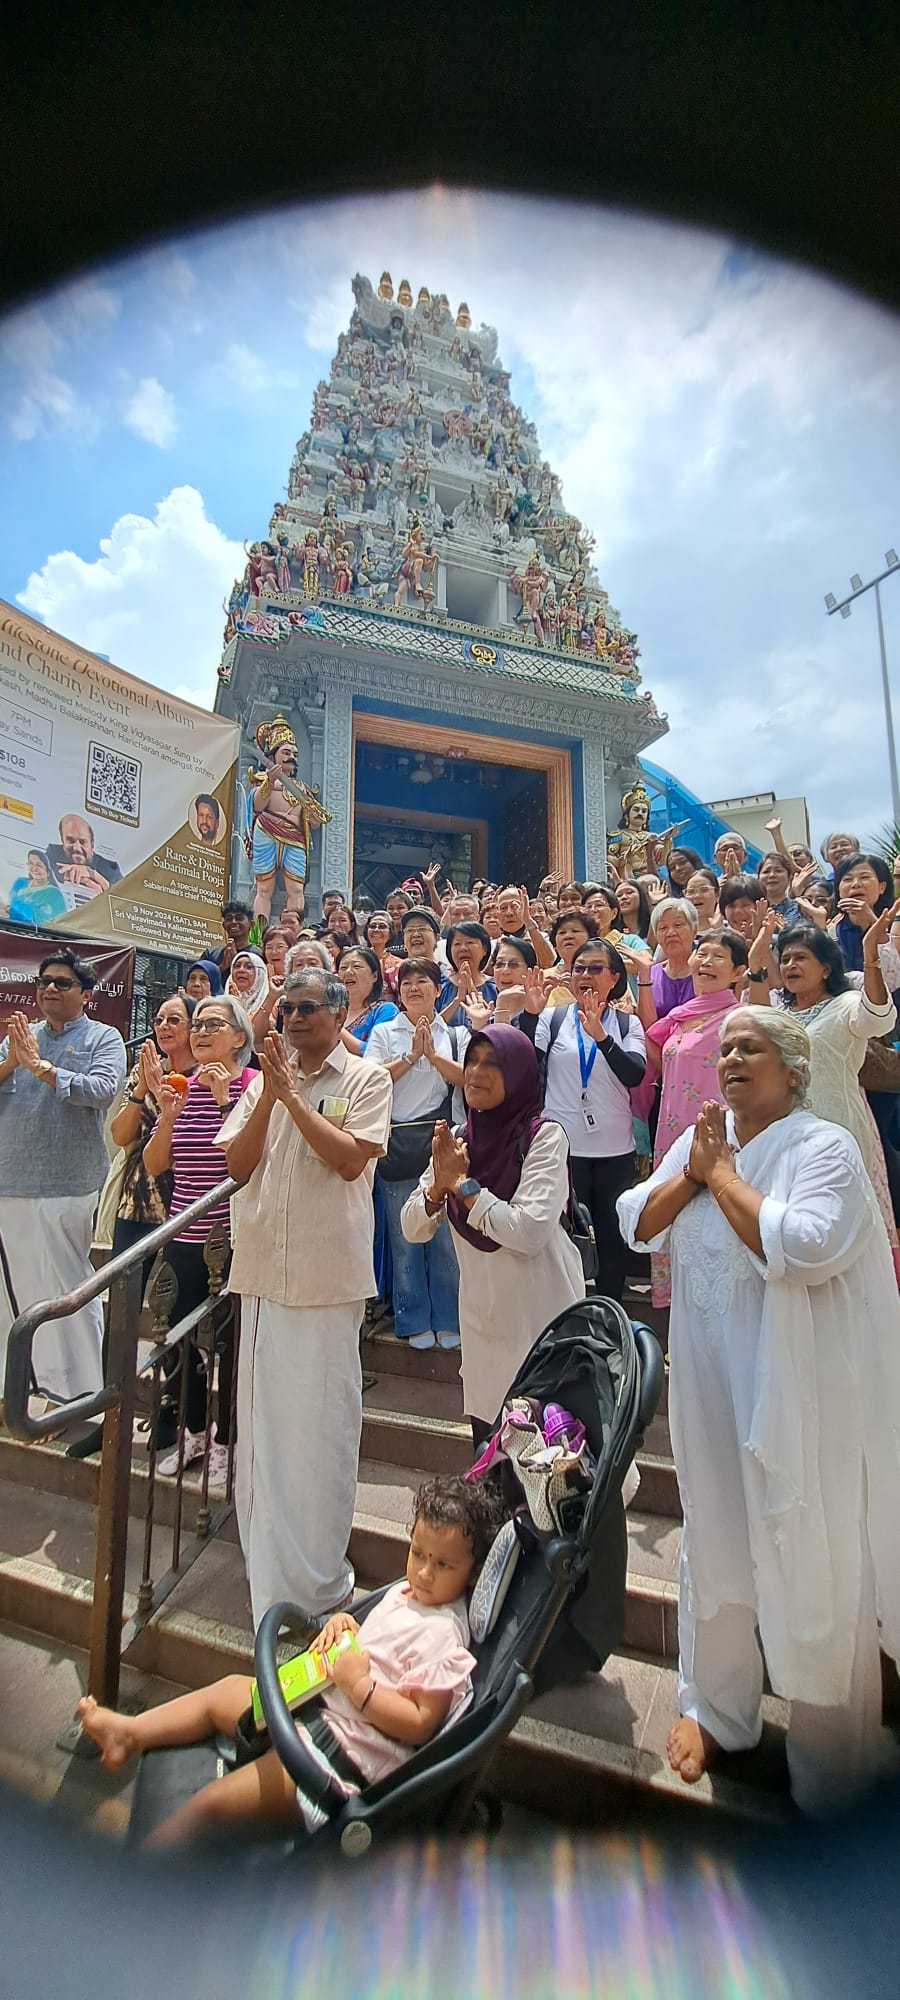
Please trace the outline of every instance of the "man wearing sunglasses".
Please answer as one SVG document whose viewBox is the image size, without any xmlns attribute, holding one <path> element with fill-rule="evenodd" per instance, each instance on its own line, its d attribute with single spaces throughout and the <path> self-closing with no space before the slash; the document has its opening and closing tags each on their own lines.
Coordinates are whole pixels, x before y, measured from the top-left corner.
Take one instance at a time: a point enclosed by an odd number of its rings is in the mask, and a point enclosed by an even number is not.
<svg viewBox="0 0 900 2000">
<path fill-rule="evenodd" d="M 90 1250 L 93 1216 L 109 1164 L 103 1133 L 103 1118 L 126 1078 L 126 1050 L 118 1031 L 85 1015 L 85 1004 L 96 980 L 92 966 L 66 948 L 45 957 L 39 966 L 36 996 L 40 1021 L 34 1025 L 22 1011 L 12 1014 L 0 1054 L 0 1366 L 4 1366 L 8 1326 L 26 1306 L 71 1290 L 91 1276 Z M 101 1387 L 102 1310 L 97 1301 L 65 1320 L 48 1322 L 39 1331 L 34 1342 L 34 1369 L 39 1390 L 53 1401 L 63 1401 Z"/>
<path fill-rule="evenodd" d="M 229 1173 L 248 1183 L 234 1203 L 234 1251 L 229 1287 L 242 1298 L 237 1407 L 236 1508 L 256 1624 L 275 1600 L 289 1599 L 324 1617 L 348 1601 L 355 1580 L 347 1555 L 356 1492 L 362 1411 L 359 1333 L 366 1298 L 374 1293 L 372 1192 L 375 1160 L 387 1150 L 393 1085 L 386 1067 L 350 1053 L 340 1040 L 349 1005 L 346 985 L 323 970 L 308 968 L 287 975 L 280 1007 L 284 1032 L 267 1036 L 260 1054 L 261 1076 L 251 1084 L 214 1141 L 224 1150 Z"/>
</svg>

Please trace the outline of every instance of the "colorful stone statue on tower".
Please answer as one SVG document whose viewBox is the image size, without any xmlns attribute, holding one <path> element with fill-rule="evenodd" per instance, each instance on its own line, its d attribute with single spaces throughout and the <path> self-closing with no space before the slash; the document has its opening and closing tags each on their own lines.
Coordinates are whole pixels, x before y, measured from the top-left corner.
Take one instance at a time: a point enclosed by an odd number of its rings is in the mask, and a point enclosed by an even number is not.
<svg viewBox="0 0 900 2000">
<path fill-rule="evenodd" d="M 255 882 L 254 916 L 269 919 L 273 893 L 279 868 L 282 874 L 285 892 L 285 907 L 303 914 L 312 830 L 330 821 L 330 815 L 312 790 L 297 779 L 297 745 L 295 735 L 285 717 L 279 713 L 271 722 L 260 725 L 254 734 L 256 743 L 268 765 L 264 771 L 249 770 L 248 776 L 254 788 L 251 800 L 250 849 Z"/>
<path fill-rule="evenodd" d="M 620 875 L 634 878 L 645 871 L 657 869 L 668 861 L 676 836 L 686 822 L 675 823 L 658 834 L 649 832 L 650 798 L 641 779 L 622 796 L 622 816 L 619 823 L 619 831 L 610 835 L 608 842 L 608 858 Z"/>
</svg>

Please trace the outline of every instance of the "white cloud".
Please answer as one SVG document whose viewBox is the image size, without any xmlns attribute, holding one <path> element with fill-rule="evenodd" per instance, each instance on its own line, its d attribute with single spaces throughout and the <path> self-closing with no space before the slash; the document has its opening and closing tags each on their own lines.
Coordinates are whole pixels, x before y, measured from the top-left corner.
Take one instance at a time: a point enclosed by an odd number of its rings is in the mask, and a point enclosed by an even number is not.
<svg viewBox="0 0 900 2000">
<path fill-rule="evenodd" d="M 166 449 L 174 442 L 178 428 L 174 396 L 153 376 L 142 378 L 127 405 L 123 419 L 126 425 L 147 442 Z"/>
<path fill-rule="evenodd" d="M 31 574 L 17 601 L 57 630 L 148 681 L 180 693 L 202 705 L 212 706 L 225 621 L 222 606 L 235 576 L 242 573 L 246 557 L 241 544 L 230 540 L 207 515 L 201 493 L 191 486 L 174 487 L 157 505 L 153 519 L 125 513 L 101 542 L 99 555 L 90 562 L 68 549 L 50 555 L 40 570 Z"/>
<path fill-rule="evenodd" d="M 241 397 L 263 395 L 270 396 L 273 392 L 298 387 L 297 374 L 274 365 L 244 342 L 233 341 L 227 347 L 216 370 L 229 392 L 237 390 Z"/>
<path fill-rule="evenodd" d="M 92 278 L 86 278 L 73 283 L 56 296 L 61 316 L 71 331 L 77 334 L 83 331 L 91 335 L 101 328 L 114 322 L 120 316 L 122 303 L 120 293 L 109 285 Z"/>
</svg>

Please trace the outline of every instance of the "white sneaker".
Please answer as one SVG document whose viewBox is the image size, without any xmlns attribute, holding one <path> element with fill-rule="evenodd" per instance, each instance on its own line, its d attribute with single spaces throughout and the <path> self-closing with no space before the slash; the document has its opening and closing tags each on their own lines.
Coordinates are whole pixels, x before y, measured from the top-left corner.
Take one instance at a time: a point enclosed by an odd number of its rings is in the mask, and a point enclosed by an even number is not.
<svg viewBox="0 0 900 2000">
<path fill-rule="evenodd" d="M 412 1348 L 418 1350 L 425 1350 L 433 1348 L 435 1344 L 435 1335 L 433 1331 L 426 1331 L 409 1337 L 408 1345 Z"/>
<path fill-rule="evenodd" d="M 448 1331 L 437 1334 L 438 1346 L 443 1350 L 458 1350 L 460 1347 L 460 1336 L 459 1332 Z"/>
<path fill-rule="evenodd" d="M 185 1469 L 204 1455 L 205 1433 L 194 1433 L 186 1429 L 184 1436 L 184 1447 L 183 1464 Z M 175 1448 L 162 1459 L 157 1460 L 156 1470 L 161 1477 L 177 1477 L 179 1460 L 177 1443 Z"/>
<path fill-rule="evenodd" d="M 226 1492 L 229 1454 L 229 1447 L 219 1442 L 213 1442 L 210 1446 L 208 1480 L 208 1491 Z"/>
</svg>

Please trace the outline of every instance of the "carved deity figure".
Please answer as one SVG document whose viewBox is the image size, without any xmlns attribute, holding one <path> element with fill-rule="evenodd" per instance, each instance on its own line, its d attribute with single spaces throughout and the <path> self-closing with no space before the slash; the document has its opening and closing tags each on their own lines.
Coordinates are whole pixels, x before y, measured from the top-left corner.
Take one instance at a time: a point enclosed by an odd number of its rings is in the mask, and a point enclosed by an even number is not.
<svg viewBox="0 0 900 2000">
<path fill-rule="evenodd" d="M 621 874 L 634 877 L 648 870 L 655 869 L 668 860 L 676 835 L 687 822 L 675 823 L 657 835 L 649 832 L 650 799 L 641 779 L 622 796 L 622 813 L 618 831 L 609 837 L 608 846 L 609 857 Z"/>
<path fill-rule="evenodd" d="M 515 590 L 522 596 L 522 607 L 516 619 L 516 623 L 530 623 L 532 631 L 540 644 L 544 643 L 544 626 L 542 616 L 543 595 L 549 580 L 547 572 L 542 568 L 539 557 L 534 552 L 529 558 L 524 571 L 510 573 L 510 580 Z"/>
<path fill-rule="evenodd" d="M 513 507 L 513 492 L 505 468 L 500 467 L 497 478 L 488 482 L 488 495 L 492 506 L 495 523 L 507 522 Z"/>
<path fill-rule="evenodd" d="M 301 581 L 303 594 L 308 600 L 316 600 L 319 595 L 322 569 L 328 566 L 328 552 L 320 544 L 318 532 L 314 529 L 310 529 L 304 538 L 301 549 L 302 573 Z"/>
<path fill-rule="evenodd" d="M 335 548 L 333 559 L 333 577 L 331 587 L 334 595 L 349 595 L 352 578 L 351 560 L 353 554 L 352 543 L 342 543 Z"/>
<path fill-rule="evenodd" d="M 577 649 L 582 620 L 581 610 L 575 590 L 570 584 L 563 592 L 560 601 L 560 634 L 561 642 L 565 650 L 573 652 Z"/>
<path fill-rule="evenodd" d="M 280 534 L 277 538 L 277 551 L 275 563 L 275 580 L 279 594 L 285 594 L 289 592 L 291 585 L 289 558 L 289 548 L 287 537 Z"/>
<path fill-rule="evenodd" d="M 399 577 L 393 601 L 395 610 L 403 607 L 409 592 L 421 597 L 426 611 L 434 597 L 433 580 L 437 557 L 436 552 L 430 543 L 426 545 L 424 530 L 418 514 L 411 517 L 407 538 L 402 547 Z"/>
<path fill-rule="evenodd" d="M 275 586 L 276 551 L 269 541 L 249 543 L 243 543 L 248 559 L 248 573 L 249 595 L 259 596 Z"/>
<path fill-rule="evenodd" d="M 297 779 L 297 741 L 287 719 L 279 714 L 273 721 L 259 725 L 254 739 L 267 764 L 264 770 L 248 772 L 253 789 L 250 804 L 249 846 L 255 881 L 254 914 L 267 920 L 269 916 L 277 874 L 280 868 L 285 888 L 285 907 L 303 913 L 312 831 L 329 821 L 331 817 L 313 791 Z"/>
</svg>

